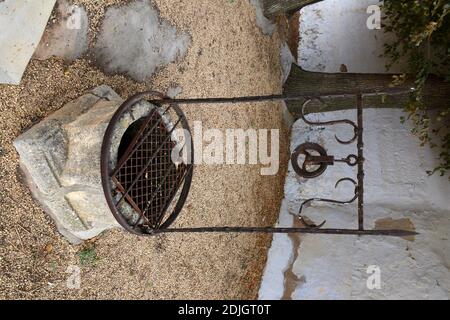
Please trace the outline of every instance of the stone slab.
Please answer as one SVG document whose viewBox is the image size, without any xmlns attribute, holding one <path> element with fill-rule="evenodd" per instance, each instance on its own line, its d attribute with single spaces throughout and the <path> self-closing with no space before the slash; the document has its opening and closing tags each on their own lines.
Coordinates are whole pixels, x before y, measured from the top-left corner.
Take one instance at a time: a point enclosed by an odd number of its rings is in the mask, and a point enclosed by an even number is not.
<svg viewBox="0 0 450 320">
<path fill-rule="evenodd" d="M 5 0 L 0 2 L 0 83 L 13 84 L 19 84 L 24 71 L 35 50 L 39 43 L 56 0 Z"/>
<path fill-rule="evenodd" d="M 100 154 L 104 133 L 111 117 L 123 101 L 112 89 L 106 86 L 100 86 L 66 105 L 21 135 L 13 143 L 20 156 L 21 165 L 34 196 L 42 205 L 46 211 L 54 220 L 59 231 L 72 243 L 77 243 L 95 236 L 108 229 L 118 226 L 105 201 L 101 184 L 100 167 Z"/>
</svg>

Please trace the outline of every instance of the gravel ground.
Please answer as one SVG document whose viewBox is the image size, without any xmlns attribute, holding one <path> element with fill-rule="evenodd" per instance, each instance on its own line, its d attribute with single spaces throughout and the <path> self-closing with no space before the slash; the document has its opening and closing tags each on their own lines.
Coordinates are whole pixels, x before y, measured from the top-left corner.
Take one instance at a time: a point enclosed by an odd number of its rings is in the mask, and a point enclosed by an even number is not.
<svg viewBox="0 0 450 320">
<path fill-rule="evenodd" d="M 273 36 L 264 36 L 256 25 L 254 8 L 245 0 L 154 0 L 162 17 L 190 35 L 192 40 L 187 56 L 163 68 L 152 79 L 142 84 L 120 75 L 106 75 L 86 58 L 67 64 L 55 58 L 43 61 L 31 60 L 20 86 L 0 85 L 0 298 L 77 299 L 252 299 L 256 298 L 271 237 L 266 235 L 226 234 L 176 234 L 150 238 L 140 238 L 119 230 L 109 231 L 79 247 L 71 245 L 59 235 L 52 221 L 32 198 L 22 179 L 18 164 L 18 156 L 12 145 L 14 138 L 32 125 L 89 89 L 101 84 L 107 84 L 124 97 L 148 88 L 165 92 L 169 87 L 179 85 L 183 90 L 180 97 L 201 97 L 269 94 L 281 92 L 281 74 L 279 58 L 280 36 L 276 31 Z M 190 122 L 202 119 L 204 128 L 280 128 L 281 149 L 280 170 L 277 176 L 261 176 L 259 165 L 196 166 L 191 192 L 184 210 L 177 222 L 177 226 L 227 225 L 271 225 L 276 221 L 283 192 L 288 134 L 282 123 L 281 105 L 274 103 L 263 104 L 190 106 L 183 107 Z M 92 23 L 90 39 L 95 39 L 95 34 L 106 7 L 128 1 L 90 1 L 78 0 L 73 2 L 85 4 Z M 66 282 L 68 277 L 67 268 L 71 265 L 81 266 L 81 289 L 67 289 Z"/>
</svg>

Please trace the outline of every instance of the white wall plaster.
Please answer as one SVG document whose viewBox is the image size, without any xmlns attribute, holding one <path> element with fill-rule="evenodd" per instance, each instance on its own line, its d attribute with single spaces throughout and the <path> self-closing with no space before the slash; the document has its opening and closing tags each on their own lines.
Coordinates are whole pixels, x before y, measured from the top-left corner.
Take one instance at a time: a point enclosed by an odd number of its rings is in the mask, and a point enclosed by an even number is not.
<svg viewBox="0 0 450 320">
<path fill-rule="evenodd" d="M 412 238 L 368 237 L 325 235 L 274 235 L 259 293 L 259 299 L 448 299 L 450 295 L 450 193 L 450 184 L 447 177 L 429 176 L 425 173 L 436 166 L 439 151 L 420 147 L 418 140 L 410 132 L 411 124 L 402 125 L 399 120 L 403 113 L 400 109 L 364 109 L 365 171 L 365 228 L 370 229 L 383 227 L 414 230 L 421 234 Z M 382 30 L 369 30 L 366 26 L 368 4 L 378 4 L 377 0 L 327 0 L 301 9 L 299 63 L 306 70 L 324 72 L 340 72 L 343 64 L 348 72 L 384 73 L 386 60 L 379 57 L 386 39 Z M 344 183 L 334 190 L 334 183 L 342 177 L 356 178 L 356 170 L 340 163 L 330 167 L 320 178 L 308 180 L 297 177 L 290 163 L 285 185 L 285 198 L 280 210 L 279 226 L 299 226 L 294 216 L 303 200 L 316 196 L 341 199 L 351 199 L 354 188 L 352 184 Z M 330 154 L 340 158 L 356 152 L 356 145 L 339 145 L 334 138 L 335 133 L 343 139 L 350 137 L 352 130 L 345 126 L 321 127 L 311 127 L 299 120 L 292 125 L 291 151 L 305 141 L 316 142 L 323 145 Z M 317 224 L 326 219 L 326 228 L 357 228 L 357 205 L 334 205 L 323 203 L 314 203 L 302 213 Z M 356 120 L 356 112 L 352 110 L 308 115 L 310 119 L 319 120 L 348 118 Z M 367 268 L 374 265 L 380 268 L 381 288 L 372 290 L 367 287 Z M 401 65 L 392 71 L 401 69 Z"/>
<path fill-rule="evenodd" d="M 365 185 L 365 227 L 370 229 L 390 218 L 402 222 L 399 227 L 408 228 L 412 227 L 421 234 L 407 240 L 401 238 L 316 235 L 304 235 L 300 237 L 300 244 L 296 249 L 299 257 L 294 261 L 286 262 L 294 254 L 288 235 L 278 235 L 274 237 L 259 295 L 260 299 L 279 299 L 283 298 L 302 299 L 448 299 L 450 295 L 450 203 L 448 196 L 450 192 L 450 183 L 446 177 L 428 176 L 425 172 L 436 165 L 438 151 L 420 147 L 417 139 L 410 132 L 411 126 L 401 124 L 399 119 L 404 113 L 399 109 L 366 109 L 364 113 L 365 165 L 366 176 Z M 310 180 L 299 178 L 290 165 L 285 187 L 285 197 L 280 213 L 280 225 L 289 224 L 302 201 L 312 196 L 319 196 L 341 199 L 352 198 L 353 185 L 344 183 L 337 189 L 332 188 L 338 179 L 348 176 L 356 179 L 356 169 L 340 164 L 330 167 L 323 176 Z M 343 138 L 349 137 L 352 130 L 344 126 L 326 127 L 311 127 L 298 120 L 292 128 L 291 151 L 306 140 L 323 144 L 330 154 L 340 157 L 356 152 L 355 145 L 342 146 L 334 141 L 334 133 Z M 318 224 L 325 219 L 327 228 L 357 228 L 356 205 L 335 205 L 316 203 L 304 210 L 304 214 Z M 369 276 L 366 272 L 369 265 L 378 265 L 381 271 L 381 289 L 369 290 L 365 284 Z M 308 116 L 316 120 L 349 118 L 355 120 L 355 111 L 348 110 Z M 287 286 L 294 286 L 290 297 L 286 297 Z M 286 270 L 291 271 L 297 279 L 287 278 Z M 396 228 L 395 224 L 391 223 L 391 228 Z"/>
<path fill-rule="evenodd" d="M 282 70 L 282 83 L 284 84 L 286 81 L 290 73 L 291 69 L 292 63 L 295 63 L 295 58 L 292 54 L 290 49 L 286 42 L 281 45 L 280 58 L 280 59 Z"/>
<path fill-rule="evenodd" d="M 392 36 L 384 33 L 383 29 L 376 29 L 370 30 L 367 26 L 367 20 L 371 14 L 367 13 L 367 8 L 371 5 L 381 4 L 379 0 L 326 0 L 304 7 L 300 13 L 300 23 L 299 64 L 302 68 L 308 71 L 327 72 L 332 73 L 341 71 L 345 69 L 349 72 L 364 73 L 386 73 L 386 65 L 389 60 L 380 56 L 384 51 L 383 45 L 388 41 L 392 40 Z M 395 73 L 401 71 L 403 65 L 400 64 L 388 71 Z"/>
<path fill-rule="evenodd" d="M 276 25 L 271 21 L 264 16 L 263 8 L 261 0 L 250 0 L 250 2 L 255 8 L 256 18 L 256 22 L 259 28 L 261 29 L 262 33 L 269 36 L 273 34 L 276 28 Z"/>
</svg>

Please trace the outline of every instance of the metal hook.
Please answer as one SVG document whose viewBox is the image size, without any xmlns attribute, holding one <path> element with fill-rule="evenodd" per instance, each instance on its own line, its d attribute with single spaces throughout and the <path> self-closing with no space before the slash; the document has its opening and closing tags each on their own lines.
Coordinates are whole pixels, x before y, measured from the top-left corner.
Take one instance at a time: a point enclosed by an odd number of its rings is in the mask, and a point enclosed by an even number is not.
<svg viewBox="0 0 450 320">
<path fill-rule="evenodd" d="M 350 178 L 342 178 L 336 182 L 335 187 L 336 189 L 343 181 L 348 181 L 353 183 L 355 187 L 354 193 L 354 197 L 352 199 L 345 201 L 341 201 L 332 199 L 320 198 L 311 198 L 304 201 L 301 205 L 299 209 L 299 215 L 300 217 L 304 206 L 309 203 L 314 201 L 341 204 L 348 204 L 354 202 L 358 197 L 358 185 L 356 181 L 354 179 Z"/>
<path fill-rule="evenodd" d="M 313 122 L 305 118 L 305 110 L 309 103 L 315 100 L 320 101 L 318 102 L 322 104 L 326 104 L 323 100 L 323 99 L 316 97 L 317 98 L 312 98 L 305 101 L 302 106 L 300 115 L 304 122 L 310 125 L 317 126 L 326 125 L 347 124 L 352 126 L 354 130 L 354 136 L 349 140 L 343 140 L 336 136 L 335 134 L 335 140 L 342 144 L 351 144 L 357 139 L 359 130 L 357 125 L 352 121 L 347 119 L 336 120 L 326 121 L 321 121 Z"/>
<path fill-rule="evenodd" d="M 305 218 L 304 217 L 299 215 L 298 217 L 300 221 L 304 224 L 306 228 L 313 229 L 319 229 L 325 225 L 326 221 L 325 219 L 320 225 L 318 225 L 314 224 L 316 223 L 311 223 L 307 222 Z"/>
</svg>

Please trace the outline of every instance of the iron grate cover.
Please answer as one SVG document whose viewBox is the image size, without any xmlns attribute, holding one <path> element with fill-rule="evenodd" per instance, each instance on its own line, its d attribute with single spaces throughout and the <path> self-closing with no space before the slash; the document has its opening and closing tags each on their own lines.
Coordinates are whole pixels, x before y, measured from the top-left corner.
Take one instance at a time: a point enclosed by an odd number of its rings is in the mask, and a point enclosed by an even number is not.
<svg viewBox="0 0 450 320">
<path fill-rule="evenodd" d="M 171 155 L 176 143 L 171 139 L 171 135 L 159 112 L 152 112 L 149 119 L 141 119 L 137 124 L 141 126 L 136 134 L 133 129 L 130 137 L 125 136 L 121 144 L 126 143 L 130 138 L 136 142 L 128 145 L 127 149 L 120 159 L 120 167 L 116 169 L 117 173 L 113 176 L 117 185 L 121 192 L 130 189 L 129 194 L 126 200 L 133 208 L 143 215 L 144 218 L 151 228 L 157 228 L 167 209 L 178 189 L 187 170 L 187 166 L 183 163 L 176 165 L 171 159 Z M 119 155 L 120 155 L 123 148 L 119 147 Z M 145 171 L 142 175 L 138 175 L 141 171 Z M 151 163 L 147 166 L 148 160 Z M 132 136 L 133 133 L 137 135 Z"/>
<path fill-rule="evenodd" d="M 127 114 L 132 116 L 134 106 L 138 105 L 142 100 L 131 101 L 127 100 L 118 110 L 112 119 L 105 134 L 102 155 L 102 180 L 107 202 L 117 221 L 127 230 L 136 234 L 145 234 L 152 233 L 155 229 L 165 228 L 173 222 L 181 210 L 186 200 L 192 177 L 193 160 L 188 161 L 172 160 L 172 154 L 179 153 L 192 144 L 184 144 L 181 150 L 177 144 L 178 140 L 174 130 L 181 129 L 189 131 L 188 123 L 183 113 L 177 106 L 173 105 L 163 108 L 156 103 L 149 104 L 152 109 L 144 116 L 133 122 L 122 135 L 118 148 L 116 168 L 111 168 L 112 159 L 111 145 L 117 130 L 121 125 L 121 121 Z M 193 153 L 188 149 L 188 155 Z"/>
</svg>

